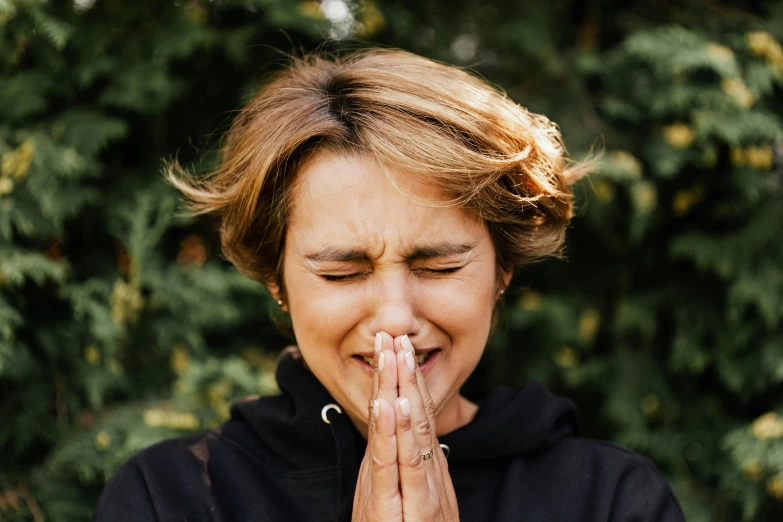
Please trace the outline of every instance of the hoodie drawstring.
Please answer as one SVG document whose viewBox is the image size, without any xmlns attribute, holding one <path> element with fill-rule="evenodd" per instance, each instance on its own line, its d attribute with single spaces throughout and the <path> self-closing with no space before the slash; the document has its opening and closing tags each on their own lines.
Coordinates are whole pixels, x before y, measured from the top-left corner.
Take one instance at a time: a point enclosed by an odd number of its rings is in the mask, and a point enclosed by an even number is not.
<svg viewBox="0 0 783 522">
<path fill-rule="evenodd" d="M 328 404 L 322 409 L 321 416 L 324 422 L 328 424 L 334 438 L 337 454 L 338 476 L 338 498 L 336 522 L 350 522 L 352 517 L 353 499 L 356 486 L 357 474 L 357 465 L 356 452 L 352 430 L 340 407 L 335 404 Z"/>
</svg>

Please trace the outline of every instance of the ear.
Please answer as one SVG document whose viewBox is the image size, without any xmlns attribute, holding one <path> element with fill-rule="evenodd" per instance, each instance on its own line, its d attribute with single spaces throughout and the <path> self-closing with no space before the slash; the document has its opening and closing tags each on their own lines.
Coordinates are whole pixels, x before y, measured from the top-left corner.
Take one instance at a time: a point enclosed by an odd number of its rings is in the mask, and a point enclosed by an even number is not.
<svg viewBox="0 0 783 522">
<path fill-rule="evenodd" d="M 288 313 L 288 308 L 284 298 L 283 293 L 280 287 L 276 282 L 272 280 L 268 280 L 266 283 L 266 287 L 269 292 L 273 298 L 284 312 Z"/>
<path fill-rule="evenodd" d="M 505 291 L 508 287 L 509 286 L 513 276 L 513 270 L 508 270 L 510 271 L 503 271 L 501 279 L 502 281 L 502 286 L 500 290 Z"/>
</svg>

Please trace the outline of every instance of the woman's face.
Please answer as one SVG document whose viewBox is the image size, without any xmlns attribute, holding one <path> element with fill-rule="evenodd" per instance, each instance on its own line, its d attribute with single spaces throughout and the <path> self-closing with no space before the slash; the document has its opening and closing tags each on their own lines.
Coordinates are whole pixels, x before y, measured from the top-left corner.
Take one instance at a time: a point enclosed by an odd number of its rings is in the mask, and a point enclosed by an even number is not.
<svg viewBox="0 0 783 522">
<path fill-rule="evenodd" d="M 494 249 L 488 230 L 468 211 L 457 208 L 439 208 L 420 203 L 399 192 L 377 164 L 359 157 L 317 152 L 298 176 L 284 249 L 284 279 L 287 303 L 298 345 L 310 369 L 363 433 L 366 428 L 372 384 L 372 362 L 375 334 L 382 330 L 394 337 L 407 333 L 416 351 L 429 352 L 427 360 L 420 365 L 439 417 L 451 417 L 449 410 L 457 407 L 458 391 L 478 363 L 489 334 L 494 303 L 497 296 Z M 405 188 L 431 200 L 437 195 L 413 184 Z"/>
</svg>

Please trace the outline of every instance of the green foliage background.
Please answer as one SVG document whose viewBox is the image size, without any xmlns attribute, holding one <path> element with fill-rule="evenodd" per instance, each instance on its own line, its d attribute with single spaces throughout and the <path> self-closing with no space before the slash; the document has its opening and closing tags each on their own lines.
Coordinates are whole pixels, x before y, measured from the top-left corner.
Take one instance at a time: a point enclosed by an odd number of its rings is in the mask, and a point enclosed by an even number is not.
<svg viewBox="0 0 783 522">
<path fill-rule="evenodd" d="M 330 50 L 366 41 L 399 47 L 471 68 L 507 90 L 514 100 L 559 122 L 573 157 L 582 158 L 595 146 L 605 150 L 599 171 L 578 187 L 580 211 L 568 235 L 568 261 L 548 261 L 517 273 L 499 328 L 466 391 L 475 397 L 496 383 L 516 384 L 533 377 L 578 402 L 585 436 L 610 439 L 647 455 L 668 475 L 690 521 L 783 520 L 783 154 L 783 1 L 732 5 L 711 0 L 638 2 L 554 0 L 425 0 L 289 1 L 283 0 L 81 1 L 0 0 L 0 477 L 0 519 L 12 521 L 87 520 L 104 482 L 129 455 L 161 439 L 214 427 L 226 418 L 231 401 L 250 393 L 274 393 L 274 355 L 285 343 L 267 318 L 273 304 L 259 286 L 243 278 L 219 258 L 215 222 L 178 216 L 177 195 L 160 180 L 161 161 L 172 156 L 200 171 L 215 163 L 214 149 L 233 112 L 285 58 L 281 53 L 315 48 L 328 35 Z"/>
</svg>

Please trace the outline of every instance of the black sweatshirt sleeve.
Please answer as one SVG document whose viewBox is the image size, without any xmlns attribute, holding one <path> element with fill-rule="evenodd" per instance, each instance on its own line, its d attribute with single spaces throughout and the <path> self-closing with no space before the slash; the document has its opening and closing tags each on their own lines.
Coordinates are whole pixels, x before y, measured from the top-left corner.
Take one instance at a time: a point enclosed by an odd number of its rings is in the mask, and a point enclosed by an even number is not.
<svg viewBox="0 0 783 522">
<path fill-rule="evenodd" d="M 106 485 L 100 497 L 96 507 L 92 522 L 159 522 L 158 517 L 142 471 L 135 459 L 131 459 L 120 467 Z"/>
<path fill-rule="evenodd" d="M 637 456 L 634 463 L 625 469 L 620 479 L 613 500 L 609 520 L 611 522 L 685 522 L 685 517 L 666 479 L 658 469 L 644 458 Z"/>
</svg>

